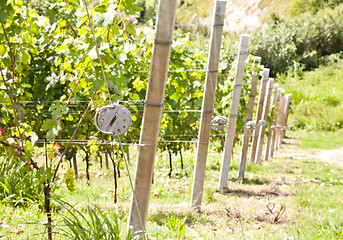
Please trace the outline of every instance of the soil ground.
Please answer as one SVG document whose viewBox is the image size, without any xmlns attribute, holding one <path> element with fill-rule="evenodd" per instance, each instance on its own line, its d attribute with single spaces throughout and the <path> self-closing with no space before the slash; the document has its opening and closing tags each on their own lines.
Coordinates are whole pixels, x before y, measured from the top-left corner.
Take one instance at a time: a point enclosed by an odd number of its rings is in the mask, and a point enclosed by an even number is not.
<svg viewBox="0 0 343 240">
<path fill-rule="evenodd" d="M 319 159 L 331 164 L 335 165 L 341 168 L 343 168 L 343 147 L 342 147 L 335 149 L 331 149 L 327 150 L 317 149 L 305 150 L 298 147 L 296 147 L 300 144 L 298 139 L 287 138 L 286 140 L 285 138 L 282 146 L 282 150 L 276 152 L 276 156 L 288 158 L 310 158 Z M 292 145 L 295 146 L 295 147 L 291 147 Z"/>
<path fill-rule="evenodd" d="M 263 235 L 267 232 L 284 232 L 285 228 L 297 223 L 297 214 L 302 210 L 292 204 L 297 194 L 296 186 L 307 184 L 313 184 L 311 179 L 306 179 L 294 174 L 290 166 L 295 164 L 294 162 L 304 159 L 317 159 L 343 168 L 343 148 L 331 150 L 322 150 L 318 149 L 304 150 L 299 147 L 299 139 L 285 138 L 282 146 L 275 153 L 274 158 L 269 160 L 275 162 L 279 162 L 281 166 L 278 173 L 272 173 L 268 176 L 257 179 L 245 179 L 243 184 L 230 178 L 231 182 L 226 190 L 218 190 L 213 192 L 212 200 L 203 201 L 201 213 L 195 215 L 189 212 L 189 205 L 186 201 L 179 204 L 168 204 L 168 208 L 163 204 L 159 204 L 155 203 L 150 206 L 150 220 L 164 218 L 174 214 L 187 217 L 187 225 L 198 232 L 213 233 L 206 236 L 213 238 L 220 239 L 226 236 L 231 235 L 230 239 L 245 239 L 254 238 L 259 235 Z"/>
</svg>

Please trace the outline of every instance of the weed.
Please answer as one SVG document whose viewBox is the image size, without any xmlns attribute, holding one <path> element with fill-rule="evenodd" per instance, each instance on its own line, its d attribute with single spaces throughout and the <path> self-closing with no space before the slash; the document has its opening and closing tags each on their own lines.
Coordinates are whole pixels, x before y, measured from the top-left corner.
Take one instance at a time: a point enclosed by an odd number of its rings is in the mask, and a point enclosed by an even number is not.
<svg viewBox="0 0 343 240">
<path fill-rule="evenodd" d="M 0 164 L 0 200 L 4 203 L 15 206 L 27 206 L 31 204 L 40 202 L 41 199 L 40 194 L 43 190 L 43 183 L 45 180 L 45 174 L 44 169 L 37 171 L 33 171 L 29 166 L 24 163 L 19 162 L 19 160 L 13 156 L 9 156 L 7 159 L 1 159 Z"/>
<path fill-rule="evenodd" d="M 122 232 L 121 233 L 119 218 L 116 211 L 109 217 L 103 212 L 101 210 L 98 206 L 94 205 L 90 206 L 86 204 L 86 212 L 84 213 L 65 201 L 56 200 L 62 207 L 67 212 L 60 215 L 61 219 L 61 224 L 55 226 L 56 230 L 62 235 L 70 239 L 78 239 L 82 240 L 93 239 L 124 239 L 131 240 L 133 236 L 132 229 L 129 229 L 125 237 Z"/>
<path fill-rule="evenodd" d="M 211 203 L 216 201 L 215 192 L 216 194 L 216 189 L 212 188 L 206 188 L 205 190 L 205 194 L 204 199 L 207 203 Z"/>
<path fill-rule="evenodd" d="M 343 221 L 341 221 L 337 223 L 330 222 L 327 218 L 326 220 L 317 222 L 314 227 L 319 231 L 316 231 L 316 236 L 320 239 L 334 239 L 338 240 L 339 239 L 343 239 Z"/>
<path fill-rule="evenodd" d="M 186 225 L 185 223 L 187 218 L 186 217 L 182 219 L 178 218 L 178 217 L 174 215 L 170 217 L 169 217 L 166 225 L 168 229 L 174 232 L 177 236 L 178 240 L 182 238 L 182 237 L 185 233 L 186 229 Z"/>
</svg>

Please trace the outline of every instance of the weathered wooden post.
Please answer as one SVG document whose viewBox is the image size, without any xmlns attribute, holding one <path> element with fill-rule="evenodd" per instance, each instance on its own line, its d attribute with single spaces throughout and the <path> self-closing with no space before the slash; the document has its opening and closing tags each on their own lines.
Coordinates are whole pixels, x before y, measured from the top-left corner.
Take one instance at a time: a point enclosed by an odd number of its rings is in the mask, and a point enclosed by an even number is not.
<svg viewBox="0 0 343 240">
<path fill-rule="evenodd" d="M 229 171 L 231 158 L 235 134 L 237 119 L 239 107 L 241 92 L 243 82 L 245 63 L 247 56 L 248 47 L 249 39 L 249 35 L 241 35 L 240 44 L 238 54 L 238 58 L 235 75 L 234 85 L 232 93 L 232 97 L 230 106 L 229 117 L 226 134 L 224 148 L 223 156 L 221 166 L 219 182 L 219 188 L 226 188 L 227 186 L 228 175 Z"/>
<path fill-rule="evenodd" d="M 238 173 L 238 178 L 244 178 L 245 171 L 246 165 L 247 155 L 250 137 L 251 132 L 252 130 L 252 126 L 247 126 L 247 123 L 252 121 L 252 117 L 254 112 L 255 100 L 257 92 L 257 88 L 258 78 L 257 76 L 253 76 L 251 82 L 251 90 L 249 95 L 248 106 L 248 111 L 246 115 L 245 121 L 245 125 L 243 133 L 242 145 Z M 255 61 L 259 64 L 261 63 L 261 58 L 259 57 L 255 57 Z M 255 69 L 256 65 L 254 65 Z"/>
<path fill-rule="evenodd" d="M 255 162 L 256 164 L 260 164 L 261 162 L 262 146 L 263 147 L 264 138 L 268 115 L 269 111 L 270 101 L 273 89 L 274 81 L 274 79 L 273 78 L 269 78 L 267 89 L 266 98 L 264 102 L 263 113 L 261 120 L 264 121 L 262 125 L 260 126 L 260 130 L 258 139 L 255 157 Z"/>
<path fill-rule="evenodd" d="M 287 125 L 289 115 L 291 103 L 292 101 L 292 95 L 291 93 L 287 95 L 288 99 L 287 107 L 286 108 L 285 125 Z"/>
<path fill-rule="evenodd" d="M 131 206 L 129 216 L 129 225 L 132 226 L 134 233 L 143 236 L 145 227 L 148 209 L 151 186 L 153 172 L 159 132 L 166 84 L 170 55 L 177 5 L 177 0 L 160 0 L 159 3 L 156 24 L 156 29 L 151 62 L 145 103 L 140 137 L 138 155 Z M 137 233 L 138 230 L 142 232 Z"/>
<path fill-rule="evenodd" d="M 282 121 L 282 126 L 280 136 L 280 145 L 282 144 L 283 138 L 285 135 L 286 130 L 287 126 L 287 119 L 288 119 L 290 103 L 291 103 L 292 94 L 288 94 L 286 97 L 286 101 L 285 105 L 284 114 Z"/>
<path fill-rule="evenodd" d="M 210 138 L 211 124 L 216 87 L 220 52 L 222 39 L 222 35 L 225 15 L 226 1 L 219 0 L 221 1 L 217 1 L 214 9 L 213 24 L 210 43 L 210 48 L 207 71 L 205 82 L 205 86 L 203 99 L 199 133 L 197 148 L 197 151 L 191 197 L 191 207 L 200 211 L 202 199 L 204 179 L 205 177 L 206 163 L 208 151 L 208 147 Z"/>
<path fill-rule="evenodd" d="M 254 164 L 256 150 L 258 137 L 259 135 L 259 129 L 260 131 L 259 125 L 262 115 L 264 102 L 266 90 L 267 82 L 268 82 L 270 69 L 266 68 L 263 71 L 262 79 L 260 89 L 258 104 L 255 119 L 255 129 L 253 133 L 252 143 L 251 147 L 250 158 L 250 162 Z"/>
<path fill-rule="evenodd" d="M 281 145 L 281 141 L 280 143 L 281 137 L 281 129 L 283 125 L 283 120 L 285 112 L 284 112 L 286 101 L 286 97 L 284 96 L 280 96 L 279 111 L 276 122 L 276 136 L 275 149 L 278 150 Z"/>
<path fill-rule="evenodd" d="M 273 129 L 274 131 L 275 127 L 273 127 L 274 122 L 273 118 L 272 121 L 268 127 L 268 135 L 267 137 L 265 151 L 264 156 L 264 160 L 267 161 L 269 157 L 269 154 L 271 142 L 271 137 L 273 134 Z M 274 87 L 273 95 L 272 104 L 271 114 L 269 115 L 273 116 L 274 114 L 276 104 L 278 95 L 278 89 L 279 85 L 277 84 L 275 84 Z"/>
<path fill-rule="evenodd" d="M 277 119 L 279 112 L 278 112 L 273 120 L 273 124 L 271 128 L 272 128 L 273 133 L 272 138 L 270 150 L 270 155 L 273 159 L 274 155 L 275 147 L 276 143 L 277 127 Z M 279 110 L 280 101 L 282 89 L 280 88 L 279 87 L 277 94 L 277 101 L 275 106 L 276 107 L 274 108 Z"/>
</svg>

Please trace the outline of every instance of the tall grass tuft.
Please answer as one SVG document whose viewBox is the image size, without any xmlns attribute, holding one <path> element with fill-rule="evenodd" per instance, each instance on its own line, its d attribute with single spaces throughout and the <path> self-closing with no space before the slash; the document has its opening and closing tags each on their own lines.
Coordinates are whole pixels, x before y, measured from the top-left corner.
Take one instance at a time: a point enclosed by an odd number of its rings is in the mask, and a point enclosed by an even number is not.
<svg viewBox="0 0 343 240">
<path fill-rule="evenodd" d="M 60 215 L 61 219 L 61 223 L 56 226 L 55 227 L 58 233 L 62 235 L 68 239 L 81 240 L 91 240 L 95 239 L 100 240 L 114 240 L 125 239 L 129 240 L 134 239 L 131 227 L 125 235 L 121 230 L 121 226 L 119 218 L 117 212 L 115 211 L 109 216 L 103 213 L 99 207 L 95 205 L 86 205 L 86 209 L 85 212 L 78 210 L 73 206 L 65 201 L 59 200 L 54 200 L 67 212 Z"/>
<path fill-rule="evenodd" d="M 186 226 L 185 221 L 186 223 L 186 217 L 182 219 L 178 218 L 178 217 L 174 215 L 170 217 L 169 217 L 166 225 L 169 230 L 174 232 L 177 236 L 177 240 L 182 239 L 183 235 L 184 235 L 186 230 Z"/>
<path fill-rule="evenodd" d="M 320 239 L 334 239 L 338 240 L 339 239 L 343 239 L 343 221 L 341 221 L 338 223 L 333 223 L 326 219 L 326 220 L 318 222 L 315 226 L 316 230 L 316 236 Z"/>
<path fill-rule="evenodd" d="M 21 162 L 13 156 L 9 156 L 0 160 L 0 199 L 3 204 L 15 206 L 27 206 L 31 204 L 40 202 L 43 189 L 44 176 L 43 171 L 32 171 L 30 167 L 24 163 Z"/>
</svg>

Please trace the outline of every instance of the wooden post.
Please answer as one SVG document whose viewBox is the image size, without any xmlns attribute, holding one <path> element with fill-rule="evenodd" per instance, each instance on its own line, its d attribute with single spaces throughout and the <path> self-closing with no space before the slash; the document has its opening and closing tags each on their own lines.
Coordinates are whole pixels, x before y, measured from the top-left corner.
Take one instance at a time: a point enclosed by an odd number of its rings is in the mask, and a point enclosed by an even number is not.
<svg viewBox="0 0 343 240">
<path fill-rule="evenodd" d="M 278 149 L 281 145 L 281 141 L 280 143 L 281 137 L 281 130 L 283 122 L 284 114 L 285 114 L 284 112 L 286 101 L 286 97 L 284 96 L 280 96 L 279 111 L 276 122 L 276 135 L 275 150 L 279 150 Z"/>
<path fill-rule="evenodd" d="M 147 89 L 140 137 L 138 155 L 131 206 L 129 216 L 129 225 L 132 226 L 134 234 L 138 234 L 143 237 L 146 223 L 149 201 L 153 172 L 159 132 L 162 113 L 165 90 L 171 49 L 177 4 L 177 0 L 159 0 L 158 13 L 156 23 L 156 32 L 154 42 Z"/>
<path fill-rule="evenodd" d="M 281 138 L 280 140 L 281 144 L 283 140 L 283 138 L 285 135 L 286 130 L 287 126 L 287 123 L 289 111 L 290 104 L 291 102 L 292 94 L 288 94 L 286 97 L 286 100 L 284 112 L 284 116 L 282 120 L 283 120 L 282 125 L 280 137 Z"/>
<path fill-rule="evenodd" d="M 251 149 L 250 156 L 250 162 L 254 164 L 256 150 L 259 133 L 260 128 L 259 128 L 258 124 L 261 119 L 262 115 L 264 102 L 266 90 L 267 82 L 268 82 L 270 69 L 266 68 L 263 70 L 263 74 L 260 89 L 258 104 L 257 110 L 255 118 L 255 129 L 253 133 L 253 136 Z"/>
<path fill-rule="evenodd" d="M 219 182 L 219 188 L 227 188 L 227 183 L 229 170 L 232 153 L 235 134 L 236 128 L 237 119 L 239 107 L 241 92 L 243 82 L 245 63 L 247 55 L 249 39 L 249 35 L 241 35 L 239 51 L 234 83 L 231 102 L 230 106 L 229 119 L 226 134 L 224 148 L 223 156 L 221 166 Z"/>
<path fill-rule="evenodd" d="M 208 60 L 207 75 L 206 73 L 205 87 L 202 105 L 202 110 L 200 122 L 199 136 L 198 138 L 197 151 L 191 197 L 191 207 L 200 211 L 201 207 L 203 188 L 206 166 L 208 147 L 210 138 L 211 124 L 215 95 L 219 61 L 223 29 L 226 5 L 226 1 L 217 1 L 214 9 L 213 24 L 210 43 L 210 50 Z"/>
<path fill-rule="evenodd" d="M 268 127 L 268 135 L 267 137 L 265 151 L 264 156 L 264 160 L 267 161 L 269 157 L 269 154 L 271 142 L 271 137 L 275 128 L 276 127 L 272 127 L 274 123 L 272 118 L 272 121 Z M 277 84 L 275 84 L 274 87 L 273 95 L 272 104 L 271 114 L 269 115 L 273 116 L 273 112 L 274 113 L 277 100 L 278 94 L 278 89 L 279 85 Z"/>
<path fill-rule="evenodd" d="M 260 126 L 260 130 L 258 139 L 256 152 L 255 157 L 255 162 L 256 164 L 260 164 L 261 160 L 262 149 L 263 145 L 265 132 L 267 121 L 270 103 L 270 101 L 273 89 L 274 81 L 274 79 L 273 78 L 269 78 L 267 89 L 266 98 L 264 102 L 263 113 L 261 120 L 265 122 Z"/>
<path fill-rule="evenodd" d="M 248 149 L 251 131 L 252 130 L 249 126 L 245 125 L 243 133 L 242 145 L 238 173 L 238 178 L 244 178 L 245 170 L 246 166 L 246 162 Z M 245 122 L 246 125 L 249 121 L 252 121 L 252 117 L 254 112 L 255 100 L 257 92 L 257 88 L 258 78 L 259 77 L 253 76 L 251 82 L 251 90 L 249 95 L 248 106 L 248 111 L 246 115 Z M 255 59 L 260 65 L 261 61 L 261 57 L 255 57 Z"/>
<path fill-rule="evenodd" d="M 288 99 L 289 97 L 288 101 L 288 104 L 286 110 L 286 126 L 287 124 L 289 115 L 290 107 L 292 100 L 292 94 L 288 94 Z"/>
<path fill-rule="evenodd" d="M 273 120 L 273 125 L 271 127 L 272 132 L 273 132 L 271 144 L 270 149 L 270 155 L 273 159 L 274 155 L 275 147 L 276 143 L 277 127 L 276 128 L 277 123 L 277 119 L 278 113 L 277 114 Z M 278 88 L 277 97 L 276 106 L 275 104 L 275 109 L 279 109 L 281 94 L 282 91 L 281 88 Z"/>
</svg>

